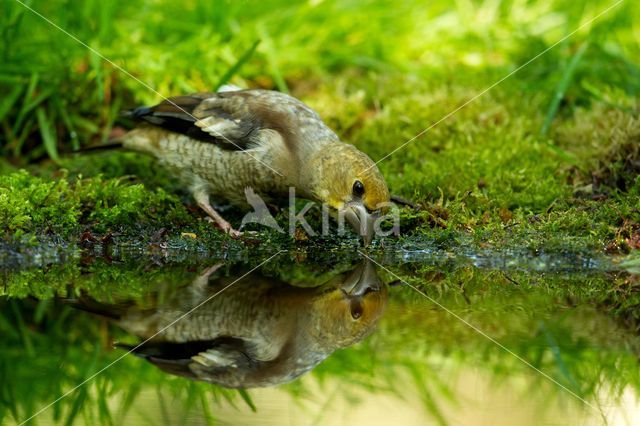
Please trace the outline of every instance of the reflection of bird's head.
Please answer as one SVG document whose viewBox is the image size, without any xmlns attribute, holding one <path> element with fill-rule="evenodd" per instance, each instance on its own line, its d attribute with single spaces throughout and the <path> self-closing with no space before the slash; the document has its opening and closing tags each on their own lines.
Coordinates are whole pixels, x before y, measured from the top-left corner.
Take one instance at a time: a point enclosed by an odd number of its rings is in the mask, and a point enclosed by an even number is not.
<svg viewBox="0 0 640 426">
<path fill-rule="evenodd" d="M 311 321 L 308 331 L 315 338 L 334 349 L 346 347 L 359 341 L 371 332 L 382 314 L 386 305 L 387 295 L 387 289 L 380 280 L 372 263 L 368 261 L 351 271 L 336 277 L 320 288 L 321 296 L 314 301 L 310 315 Z"/>
<path fill-rule="evenodd" d="M 334 215 L 343 215 L 352 227 L 364 237 L 365 245 L 370 242 L 373 236 L 373 224 L 376 212 L 386 207 L 390 199 L 390 194 L 384 179 L 374 162 L 365 154 L 352 145 L 341 143 L 332 144 L 318 152 L 310 162 L 309 169 L 315 171 L 309 182 L 309 193 L 317 200 L 328 205 Z"/>
</svg>

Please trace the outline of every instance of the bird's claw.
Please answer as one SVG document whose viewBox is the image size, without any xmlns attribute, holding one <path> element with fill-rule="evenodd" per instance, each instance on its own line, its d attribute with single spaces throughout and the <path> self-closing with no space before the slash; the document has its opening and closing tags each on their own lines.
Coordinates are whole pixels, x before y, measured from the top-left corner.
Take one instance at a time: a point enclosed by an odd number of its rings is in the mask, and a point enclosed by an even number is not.
<svg viewBox="0 0 640 426">
<path fill-rule="evenodd" d="M 240 238 L 242 235 L 243 237 L 243 232 L 232 228 L 229 229 L 225 231 L 225 232 L 233 238 Z"/>
<path fill-rule="evenodd" d="M 210 217 L 206 217 L 205 220 L 216 225 L 219 229 L 233 238 L 238 238 L 242 236 L 244 232 L 234 229 L 230 223 L 226 221 L 216 221 Z"/>
</svg>

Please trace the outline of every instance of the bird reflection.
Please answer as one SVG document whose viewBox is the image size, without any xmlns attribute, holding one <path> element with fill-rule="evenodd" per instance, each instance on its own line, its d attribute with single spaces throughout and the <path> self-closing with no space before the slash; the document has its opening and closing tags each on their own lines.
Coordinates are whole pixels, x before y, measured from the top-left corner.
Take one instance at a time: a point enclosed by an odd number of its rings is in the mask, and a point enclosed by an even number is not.
<svg viewBox="0 0 640 426">
<path fill-rule="evenodd" d="M 231 388 L 265 387 L 288 382 L 312 369 L 336 350 L 355 344 L 371 332 L 384 311 L 388 291 L 379 278 L 374 265 L 366 259 L 353 270 L 336 275 L 323 284 L 313 287 L 293 286 L 277 278 L 269 277 L 255 270 L 247 275 L 219 276 L 220 264 L 208 268 L 191 283 L 177 292 L 164 303 L 143 307 L 132 303 L 108 305 L 84 298 L 79 301 L 76 307 L 112 318 L 115 323 L 126 331 L 148 341 L 139 347 L 128 347 L 136 354 L 146 359 L 165 372 Z M 170 324 L 202 303 L 202 305 L 170 326 Z"/>
</svg>

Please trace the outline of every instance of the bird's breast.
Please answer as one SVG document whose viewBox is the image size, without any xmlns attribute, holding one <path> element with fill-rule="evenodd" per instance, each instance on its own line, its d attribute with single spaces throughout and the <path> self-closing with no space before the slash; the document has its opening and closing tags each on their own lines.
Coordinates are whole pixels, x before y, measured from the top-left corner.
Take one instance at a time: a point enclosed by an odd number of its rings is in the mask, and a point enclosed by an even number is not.
<svg viewBox="0 0 640 426">
<path fill-rule="evenodd" d="M 280 165 L 281 155 L 278 149 L 261 146 L 246 151 L 225 149 L 211 143 L 195 141 L 184 135 L 168 133 L 158 144 L 158 149 L 155 154 L 161 164 L 180 177 L 182 181 L 191 187 L 204 187 L 213 196 L 219 196 L 234 204 L 243 206 L 247 205 L 245 194 L 245 189 L 249 187 L 259 194 L 272 197 L 277 197 L 288 192 L 288 187 L 291 183 L 291 177 Z"/>
</svg>

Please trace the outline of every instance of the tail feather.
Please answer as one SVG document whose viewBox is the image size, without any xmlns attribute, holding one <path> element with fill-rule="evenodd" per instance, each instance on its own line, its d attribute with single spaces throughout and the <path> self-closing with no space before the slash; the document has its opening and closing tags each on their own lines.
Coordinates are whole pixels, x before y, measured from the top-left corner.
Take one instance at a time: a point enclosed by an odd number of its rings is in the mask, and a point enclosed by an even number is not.
<svg viewBox="0 0 640 426">
<path fill-rule="evenodd" d="M 152 108 L 144 106 L 140 107 L 138 107 L 133 109 L 121 111 L 120 116 L 125 118 L 140 119 L 145 116 L 150 114 L 153 112 Z"/>
<path fill-rule="evenodd" d="M 122 149 L 123 147 L 123 141 L 115 139 L 103 144 L 99 144 L 81 148 L 78 150 L 74 151 L 74 153 L 82 153 L 107 150 Z"/>
<path fill-rule="evenodd" d="M 63 302 L 77 309 L 114 320 L 120 320 L 131 307 L 133 303 L 126 302 L 109 304 L 110 303 L 101 303 L 83 294 L 77 298 L 73 298 L 63 299 Z"/>
<path fill-rule="evenodd" d="M 107 143 L 97 144 L 80 148 L 72 153 L 82 153 L 98 151 L 112 150 L 125 148 L 124 147 L 123 137 L 130 128 L 130 126 L 121 127 L 116 125 L 111 131 L 111 134 Z M 145 107 L 140 107 L 130 110 L 125 110 L 120 112 L 120 117 L 136 120 L 148 113 L 149 108 Z"/>
</svg>

